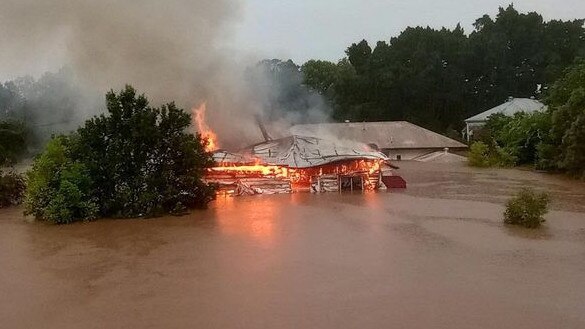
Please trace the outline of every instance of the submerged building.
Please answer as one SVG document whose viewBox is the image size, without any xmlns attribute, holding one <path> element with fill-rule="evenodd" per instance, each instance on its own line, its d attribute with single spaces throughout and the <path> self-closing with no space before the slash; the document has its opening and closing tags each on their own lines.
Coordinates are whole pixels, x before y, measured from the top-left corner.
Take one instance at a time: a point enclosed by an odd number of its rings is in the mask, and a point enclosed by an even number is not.
<svg viewBox="0 0 585 329">
<path fill-rule="evenodd" d="M 220 150 L 215 152 L 213 156 L 216 166 L 207 171 L 206 180 L 210 183 L 217 184 L 224 193 L 233 195 L 256 194 L 289 193 L 295 191 L 328 192 L 347 190 L 370 190 L 384 188 L 384 176 L 393 176 L 392 167 L 387 156 L 365 144 L 354 142 L 342 142 L 301 135 L 293 135 L 283 138 L 270 140 L 250 146 L 236 153 Z"/>
<path fill-rule="evenodd" d="M 412 160 L 439 151 L 462 151 L 468 148 L 465 144 L 405 121 L 387 121 L 385 122 L 356 122 L 334 123 L 308 124 L 296 125 L 291 128 L 291 133 L 309 136 L 322 136 L 329 139 L 337 140 L 341 142 L 350 141 L 364 143 L 381 152 L 387 157 L 393 160 Z"/>
<path fill-rule="evenodd" d="M 473 116 L 465 120 L 466 127 L 463 133 L 468 142 L 472 137 L 475 131 L 476 131 L 485 125 L 490 116 L 496 114 L 502 114 L 508 116 L 512 116 L 517 113 L 530 113 L 547 110 L 547 106 L 537 100 L 529 98 L 513 98 L 511 97 L 504 103 L 493 108 Z"/>
</svg>

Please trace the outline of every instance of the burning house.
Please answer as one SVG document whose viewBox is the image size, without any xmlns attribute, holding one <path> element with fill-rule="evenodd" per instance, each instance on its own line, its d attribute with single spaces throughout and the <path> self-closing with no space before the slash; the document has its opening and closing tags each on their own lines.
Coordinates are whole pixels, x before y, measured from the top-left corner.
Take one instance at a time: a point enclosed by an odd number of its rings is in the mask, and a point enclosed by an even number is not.
<svg viewBox="0 0 585 329">
<path fill-rule="evenodd" d="M 205 179 L 209 183 L 217 184 L 221 193 L 229 195 L 242 195 L 288 193 L 295 191 L 309 191 L 313 193 L 361 190 L 373 190 L 385 187 L 384 177 L 392 176 L 392 169 L 396 168 L 391 165 L 387 156 L 365 144 L 347 141 L 332 141 L 315 137 L 295 135 L 272 140 L 260 122 L 259 123 L 265 141 L 248 147 L 235 153 L 220 149 L 212 150 L 218 145 L 214 135 L 204 123 L 204 109 L 196 115 L 197 125 L 204 138 L 209 140 L 208 146 L 213 153 L 215 166 L 208 169 Z"/>
<path fill-rule="evenodd" d="M 382 178 L 385 172 L 388 175 L 391 168 L 385 155 L 362 144 L 357 144 L 350 146 L 340 146 L 333 142 L 313 137 L 293 135 L 282 139 L 266 141 L 249 147 L 237 153 L 232 153 L 225 151 L 218 151 L 214 153 L 215 166 L 209 170 L 206 178 L 207 182 L 219 184 L 221 190 L 228 194 L 257 194 L 288 193 L 295 191 L 328 192 L 347 190 L 371 190 L 383 187 Z"/>
</svg>

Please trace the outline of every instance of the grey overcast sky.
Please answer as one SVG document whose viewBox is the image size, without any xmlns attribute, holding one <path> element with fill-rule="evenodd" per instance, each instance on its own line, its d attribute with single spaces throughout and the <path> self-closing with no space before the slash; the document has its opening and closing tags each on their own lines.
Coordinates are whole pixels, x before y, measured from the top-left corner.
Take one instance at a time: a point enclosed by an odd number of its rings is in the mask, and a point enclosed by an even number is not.
<svg viewBox="0 0 585 329">
<path fill-rule="evenodd" d="M 459 21 L 467 33 L 471 32 L 473 22 L 484 14 L 488 14 L 493 17 L 497 14 L 498 8 L 507 6 L 513 1 L 489 0 L 332 0 L 244 0 L 243 20 L 238 24 L 235 38 L 236 48 L 253 52 L 264 58 L 273 58 L 292 59 L 299 65 L 310 59 L 323 59 L 336 61 L 344 56 L 344 51 L 351 43 L 365 39 L 374 45 L 379 40 L 387 40 L 397 35 L 408 26 L 425 26 L 454 28 Z M 521 12 L 535 11 L 543 15 L 545 20 L 585 18 L 585 0 L 515 0 L 514 7 Z"/>
</svg>

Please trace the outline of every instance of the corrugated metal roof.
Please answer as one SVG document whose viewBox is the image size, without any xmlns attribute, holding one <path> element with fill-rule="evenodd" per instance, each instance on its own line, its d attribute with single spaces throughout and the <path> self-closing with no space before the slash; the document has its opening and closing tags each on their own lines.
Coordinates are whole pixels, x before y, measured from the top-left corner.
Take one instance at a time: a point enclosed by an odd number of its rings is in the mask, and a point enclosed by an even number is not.
<svg viewBox="0 0 585 329">
<path fill-rule="evenodd" d="M 214 159 L 217 162 L 236 162 L 239 160 L 248 160 L 252 158 L 259 159 L 263 164 L 287 166 L 293 168 L 307 168 L 344 160 L 363 159 L 370 159 L 389 160 L 383 153 L 373 150 L 367 145 L 359 143 L 345 143 L 342 145 L 337 142 L 322 139 L 320 138 L 295 135 L 287 137 L 257 144 L 247 148 L 237 154 L 220 151 L 214 154 Z"/>
<path fill-rule="evenodd" d="M 466 148 L 467 146 L 457 141 L 408 122 L 406 121 L 388 121 L 386 122 L 360 122 L 338 123 L 308 124 L 294 126 L 290 129 L 293 134 L 312 136 L 317 136 L 328 139 L 353 141 L 368 144 L 375 144 L 382 149 L 413 149 L 436 148 Z"/>
<path fill-rule="evenodd" d="M 243 164 L 253 164 L 258 161 L 251 156 L 227 151 L 223 150 L 219 150 L 214 152 L 212 156 L 215 163 L 220 163 Z"/>
<path fill-rule="evenodd" d="M 529 113 L 546 110 L 547 106 L 537 100 L 526 98 L 511 98 L 506 102 L 502 104 L 491 109 L 471 117 L 464 121 L 468 123 L 479 122 L 483 122 L 487 121 L 488 117 L 493 114 L 501 113 L 508 116 L 512 116 L 516 113 L 522 112 Z"/>
</svg>

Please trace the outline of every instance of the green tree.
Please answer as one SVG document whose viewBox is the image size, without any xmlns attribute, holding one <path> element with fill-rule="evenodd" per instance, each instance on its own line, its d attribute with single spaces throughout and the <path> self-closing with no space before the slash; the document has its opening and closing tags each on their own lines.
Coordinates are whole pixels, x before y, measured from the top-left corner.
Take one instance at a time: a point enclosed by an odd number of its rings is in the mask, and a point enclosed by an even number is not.
<svg viewBox="0 0 585 329">
<path fill-rule="evenodd" d="M 138 95 L 132 87 L 128 86 L 118 94 L 111 91 L 106 96 L 108 113 L 87 121 L 85 125 L 77 131 L 79 137 L 75 144 L 75 154 L 86 165 L 93 180 L 94 194 L 100 205 L 100 214 L 104 216 L 125 217 L 150 216 L 200 207 L 204 207 L 214 196 L 214 190 L 201 181 L 205 169 L 213 164 L 210 154 L 205 152 L 203 142 L 200 136 L 186 133 L 191 121 L 190 115 L 172 103 L 156 108 L 149 107 L 147 98 L 143 95 Z"/>
<path fill-rule="evenodd" d="M 388 41 L 379 41 L 373 49 L 365 40 L 351 45 L 346 50 L 347 57 L 334 66 L 330 62 L 308 61 L 302 70 L 306 84 L 328 98 L 334 109 L 334 118 L 338 120 L 366 121 L 385 120 L 407 120 L 438 132 L 451 132 L 462 129 L 462 120 L 500 104 L 510 96 L 539 98 L 577 57 L 585 55 L 585 31 L 582 20 L 566 21 L 555 20 L 547 22 L 537 13 L 520 13 L 511 5 L 500 9 L 495 18 L 485 15 L 477 20 L 471 33 L 467 36 L 459 24 L 453 29 L 434 29 L 427 27 L 408 27 L 399 35 Z"/>
<path fill-rule="evenodd" d="M 38 218 L 58 223 L 67 223 L 72 221 L 97 217 L 118 217 L 122 218 L 152 216 L 168 213 L 180 213 L 186 210 L 206 206 L 215 196 L 214 189 L 202 181 L 204 170 L 213 164 L 211 154 L 204 151 L 204 142 L 200 136 L 187 133 L 191 120 L 190 115 L 172 103 L 156 108 L 151 108 L 145 95 L 137 95 L 133 87 L 128 86 L 118 93 L 111 91 L 106 96 L 108 113 L 87 121 L 78 131 L 66 137 L 57 137 L 50 142 L 45 152 L 37 159 L 28 175 L 29 187 L 26 198 L 27 212 Z"/>
<path fill-rule="evenodd" d="M 349 61 L 356 70 L 358 74 L 362 74 L 366 71 L 369 64 L 369 60 L 372 53 L 372 49 L 371 48 L 366 40 L 363 40 L 358 43 L 354 43 L 346 50 L 346 54 L 349 60 Z"/>
<path fill-rule="evenodd" d="M 335 63 L 319 60 L 310 60 L 301 66 L 301 71 L 303 75 L 303 83 L 323 95 L 326 95 L 339 80 L 339 68 Z"/>
<path fill-rule="evenodd" d="M 34 150 L 40 150 L 52 135 L 73 131 L 86 119 L 86 115 L 90 113 L 98 113 L 100 100 L 99 95 L 93 91 L 82 89 L 76 81 L 75 75 L 70 69 L 64 68 L 55 73 L 47 72 L 37 79 L 28 76 L 17 78 L 0 85 L 0 120 L 24 122 L 29 129 L 27 140 L 28 147 Z"/>
<path fill-rule="evenodd" d="M 540 144 L 549 139 L 549 134 L 551 127 L 551 116 L 549 112 L 543 112 L 525 113 L 521 112 L 511 116 L 506 116 L 502 114 L 496 114 L 489 117 L 485 127 L 483 129 L 482 137 L 483 141 L 489 144 L 494 143 L 506 154 L 512 159 L 514 159 L 514 165 L 530 164 L 535 165 L 540 160 L 539 155 L 537 150 Z"/>
<path fill-rule="evenodd" d="M 542 165 L 548 167 L 556 167 L 577 176 L 585 176 L 585 170 L 585 61 L 581 61 L 565 71 L 565 75 L 554 84 L 549 93 L 546 100 L 552 113 L 552 125 L 549 138 L 539 148 L 539 154 L 542 160 Z"/>
<path fill-rule="evenodd" d="M 582 20 L 564 21 L 554 20 L 546 23 L 540 14 L 534 12 L 520 13 L 511 5 L 506 8 L 500 8 L 495 20 L 486 15 L 476 21 L 474 30 L 469 37 L 469 55 L 467 60 L 466 71 L 473 86 L 474 99 L 471 105 L 480 111 L 490 108 L 500 103 L 508 97 L 539 97 L 541 91 L 550 87 L 566 67 L 585 51 L 585 31 Z"/>
<path fill-rule="evenodd" d="M 490 151 L 488 145 L 480 141 L 478 141 L 471 144 L 468 156 L 468 162 L 470 166 L 477 167 L 486 167 L 490 166 Z"/>
<path fill-rule="evenodd" d="M 48 143 L 46 149 L 35 161 L 32 168 L 27 174 L 27 187 L 25 197 L 25 212 L 40 220 L 44 220 L 58 224 L 64 224 L 79 220 L 90 220 L 97 216 L 98 210 L 96 199 L 92 197 L 92 183 L 86 166 L 73 158 L 70 137 L 60 136 L 53 139 Z"/>
</svg>

